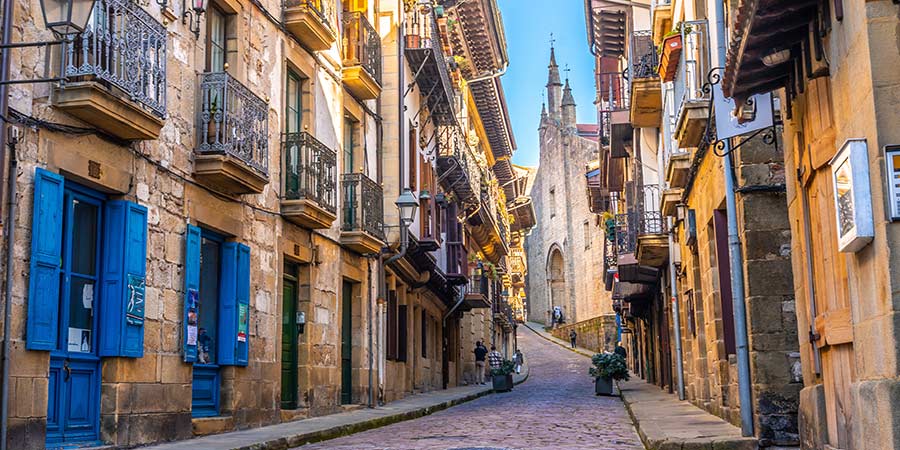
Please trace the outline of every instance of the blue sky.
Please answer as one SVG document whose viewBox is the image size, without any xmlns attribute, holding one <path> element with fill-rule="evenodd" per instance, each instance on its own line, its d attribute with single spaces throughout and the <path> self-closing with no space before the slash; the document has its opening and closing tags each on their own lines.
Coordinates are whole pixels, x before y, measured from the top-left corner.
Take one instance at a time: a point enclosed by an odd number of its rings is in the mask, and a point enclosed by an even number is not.
<svg viewBox="0 0 900 450">
<path fill-rule="evenodd" d="M 547 80 L 550 32 L 554 35 L 557 61 L 562 71 L 567 63 L 571 69 L 568 73 L 577 105 L 578 123 L 596 123 L 596 110 L 592 103 L 594 98 L 593 59 L 588 48 L 585 26 L 584 5 L 583 0 L 558 0 L 551 2 L 539 2 L 535 0 L 498 0 L 502 14 L 510 61 L 510 66 L 502 80 L 518 148 L 513 157 L 513 163 L 535 167 L 539 160 L 538 128 L 542 98 Z M 565 80 L 566 72 L 561 72 L 561 77 Z"/>
</svg>

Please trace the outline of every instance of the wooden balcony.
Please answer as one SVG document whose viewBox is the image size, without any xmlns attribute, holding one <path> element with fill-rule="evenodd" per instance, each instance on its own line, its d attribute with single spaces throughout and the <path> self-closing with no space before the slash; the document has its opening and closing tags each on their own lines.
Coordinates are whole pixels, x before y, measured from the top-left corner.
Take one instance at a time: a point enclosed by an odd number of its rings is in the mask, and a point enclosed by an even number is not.
<svg viewBox="0 0 900 450">
<path fill-rule="evenodd" d="M 261 193 L 268 182 L 268 104 L 225 71 L 201 74 L 200 91 L 200 110 L 198 116 L 198 142 L 194 163 L 194 174 L 197 179 L 215 189 L 232 195 Z"/>
<path fill-rule="evenodd" d="M 354 96 L 360 100 L 369 100 L 376 99 L 380 94 L 382 89 L 381 80 L 382 69 L 381 52 L 381 38 L 362 12 L 345 12 L 344 17 L 344 57 L 342 75 L 343 82 Z"/>
<path fill-rule="evenodd" d="M 685 100 L 681 105 L 680 111 L 677 117 L 676 126 L 674 132 L 680 148 L 695 148 L 699 146 L 702 137 L 705 132 L 710 113 L 710 100 L 703 98 L 696 98 L 698 99 Z"/>
<path fill-rule="evenodd" d="M 631 94 L 630 119 L 632 126 L 648 128 L 658 127 L 661 121 L 662 101 L 661 84 L 657 72 L 658 61 L 657 50 L 652 41 L 650 30 L 632 32 L 631 36 L 632 50 L 629 65 L 631 76 Z"/>
<path fill-rule="evenodd" d="M 359 173 L 351 173 L 342 175 L 342 191 L 343 195 L 342 224 L 340 239 L 342 245 L 360 254 L 372 254 L 379 253 L 384 245 L 383 222 L 383 192 L 381 186 L 363 174 Z"/>
<path fill-rule="evenodd" d="M 483 276 L 471 276 L 468 288 L 461 307 L 465 310 L 487 308 L 491 308 L 492 304 L 489 289 L 489 280 Z"/>
<path fill-rule="evenodd" d="M 437 137 L 438 152 L 437 165 L 437 172 L 446 190 L 452 192 L 461 202 L 476 202 L 480 200 L 478 196 L 481 190 L 481 177 L 480 170 L 474 156 L 474 152 L 470 149 L 463 132 L 458 125 L 438 126 Z"/>
<path fill-rule="evenodd" d="M 651 15 L 652 25 L 652 34 L 654 43 L 658 45 L 662 42 L 663 38 L 673 27 L 673 13 L 671 0 L 657 0 L 652 7 Z"/>
<path fill-rule="evenodd" d="M 334 7 L 333 0 L 287 0 L 284 4 L 283 8 L 284 24 L 287 30 L 292 34 L 305 46 L 314 51 L 320 51 L 329 49 L 337 39 L 329 19 L 334 17 L 333 13 Z"/>
<path fill-rule="evenodd" d="M 311 229 L 329 229 L 336 218 L 337 202 L 337 182 L 336 153 L 307 132 L 285 134 L 282 139 L 282 153 L 284 160 L 284 176 L 285 180 L 284 197 L 281 202 L 281 213 L 284 218 L 296 224 Z"/>
<path fill-rule="evenodd" d="M 665 166 L 666 180 L 671 188 L 682 188 L 686 186 L 691 166 L 691 151 L 678 151 L 680 152 L 668 153 Z"/>
<path fill-rule="evenodd" d="M 124 140 L 153 140 L 158 138 L 166 116 L 166 53 L 167 41 L 166 28 L 141 8 L 136 8 L 126 0 L 97 0 L 93 14 L 103 13 L 116 18 L 114 28 L 113 21 L 90 21 L 84 33 L 78 35 L 61 49 L 68 54 L 63 71 L 69 82 L 54 88 L 52 98 L 54 106 L 88 124 Z M 138 35 L 141 39 L 129 39 Z"/>
</svg>

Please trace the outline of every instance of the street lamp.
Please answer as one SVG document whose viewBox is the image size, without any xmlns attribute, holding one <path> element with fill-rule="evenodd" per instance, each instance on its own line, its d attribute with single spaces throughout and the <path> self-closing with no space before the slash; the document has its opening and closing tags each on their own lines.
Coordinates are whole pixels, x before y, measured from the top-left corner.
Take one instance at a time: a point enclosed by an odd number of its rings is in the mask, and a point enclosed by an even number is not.
<svg viewBox="0 0 900 450">
<path fill-rule="evenodd" d="M 193 32 L 196 38 L 199 38 L 200 26 L 200 19 L 207 7 L 207 0 L 191 0 L 191 9 L 188 9 L 187 4 L 188 4 L 187 0 L 182 0 L 182 24 L 188 24 L 189 30 Z M 190 23 L 187 22 L 190 17 Z"/>
<path fill-rule="evenodd" d="M 411 225 L 418 206 L 418 200 L 409 188 L 405 188 L 402 193 L 395 202 L 400 211 L 400 216 L 402 227 L 407 228 Z"/>
<path fill-rule="evenodd" d="M 79 33 L 84 31 L 90 18 L 94 4 L 94 0 L 41 0 L 40 3 L 46 28 L 58 35 L 63 36 Z"/>
</svg>

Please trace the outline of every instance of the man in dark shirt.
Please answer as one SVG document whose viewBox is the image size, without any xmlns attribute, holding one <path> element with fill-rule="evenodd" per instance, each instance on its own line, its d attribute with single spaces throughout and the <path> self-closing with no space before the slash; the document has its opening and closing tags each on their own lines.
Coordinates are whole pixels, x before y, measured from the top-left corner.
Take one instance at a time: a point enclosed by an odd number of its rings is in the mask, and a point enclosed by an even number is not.
<svg viewBox="0 0 900 450">
<path fill-rule="evenodd" d="M 627 353 L 626 349 L 622 346 L 622 342 L 620 340 L 617 344 L 616 348 L 614 349 L 614 353 L 622 357 L 622 358 L 626 358 L 627 357 Z"/>
<path fill-rule="evenodd" d="M 485 370 L 485 364 L 486 356 L 488 352 L 487 348 L 483 345 L 481 341 L 477 341 L 476 346 L 474 350 L 475 355 L 476 377 L 476 383 L 481 385 L 485 384 L 484 378 Z"/>
</svg>

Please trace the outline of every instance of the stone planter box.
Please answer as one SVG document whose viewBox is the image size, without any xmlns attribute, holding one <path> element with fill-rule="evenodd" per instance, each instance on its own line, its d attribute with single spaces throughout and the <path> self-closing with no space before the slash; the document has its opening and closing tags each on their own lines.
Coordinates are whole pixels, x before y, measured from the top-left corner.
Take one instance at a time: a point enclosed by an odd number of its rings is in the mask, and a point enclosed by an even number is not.
<svg viewBox="0 0 900 450">
<path fill-rule="evenodd" d="M 493 390 L 496 392 L 505 392 L 513 390 L 513 374 L 505 375 L 492 376 L 492 380 Z"/>
<path fill-rule="evenodd" d="M 613 382 L 610 378 L 595 377 L 595 395 L 606 395 L 608 396 L 613 394 Z"/>
</svg>

